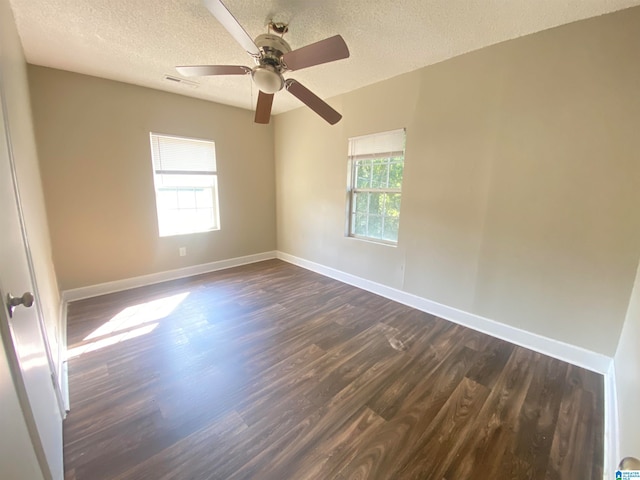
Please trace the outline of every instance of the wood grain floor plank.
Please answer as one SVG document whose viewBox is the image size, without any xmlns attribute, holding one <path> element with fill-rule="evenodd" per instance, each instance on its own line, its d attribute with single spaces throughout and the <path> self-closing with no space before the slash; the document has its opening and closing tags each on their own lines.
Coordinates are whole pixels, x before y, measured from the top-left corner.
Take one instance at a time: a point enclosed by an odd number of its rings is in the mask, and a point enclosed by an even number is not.
<svg viewBox="0 0 640 480">
<path fill-rule="evenodd" d="M 534 376 L 519 414 L 519 429 L 513 452 L 516 456 L 527 464 L 531 471 L 531 478 L 541 478 L 545 473 L 547 466 L 545 459 L 549 457 L 559 413 L 563 389 L 568 365 L 548 357 L 543 357 L 540 361 L 540 370 L 542 374 Z"/>
<path fill-rule="evenodd" d="M 461 454 L 456 463 L 451 465 L 445 473 L 444 478 L 469 478 L 473 476 L 490 479 L 499 478 L 504 466 L 503 458 L 509 455 L 512 445 L 517 437 L 518 429 L 518 416 L 523 404 L 534 374 L 535 361 L 539 355 L 525 349 L 515 349 L 485 403 L 474 422 L 474 435 L 466 439 L 466 443 L 461 448 Z"/>
<path fill-rule="evenodd" d="M 601 478 L 603 457 L 603 377 L 280 261 L 273 260 L 71 303 L 68 312 L 69 376 L 72 409 L 64 423 L 66 480 L 229 480 L 464 479 L 552 479 Z"/>
<path fill-rule="evenodd" d="M 207 458 L 219 451 L 223 451 L 225 446 L 237 435 L 248 428 L 241 417 L 235 412 L 231 412 L 226 416 L 216 423 L 212 423 L 188 436 L 181 439 L 171 446 L 137 464 L 132 468 L 118 475 L 114 480 L 156 480 L 178 478 L 185 469 L 195 469 L 201 467 L 203 462 L 206 469 Z"/>
<path fill-rule="evenodd" d="M 382 478 L 393 478 L 411 459 L 415 460 L 421 447 L 428 437 L 429 427 L 458 386 L 473 363 L 476 353 L 462 345 L 458 345 L 458 349 L 454 350 L 432 369 L 423 382 L 410 392 L 392 420 L 387 422 L 383 431 L 378 432 L 365 442 L 358 453 L 340 473 L 347 479 L 364 471 L 369 475 L 378 475 Z"/>
<path fill-rule="evenodd" d="M 412 458 L 407 459 L 404 465 L 397 470 L 397 476 L 408 478 L 441 479 L 444 472 L 455 460 L 465 439 L 473 434 L 473 420 L 479 412 L 490 392 L 488 388 L 476 382 L 464 377 L 442 407 L 423 435 L 423 439 Z"/>
<path fill-rule="evenodd" d="M 364 407 L 365 403 L 364 399 L 368 398 L 381 388 L 394 368 L 401 359 L 397 357 L 390 361 L 383 361 L 374 365 L 340 391 L 328 402 L 302 421 L 293 429 L 284 434 L 280 439 L 253 458 L 239 470 L 228 479 L 254 478 L 275 479 L 288 478 L 286 474 L 290 471 L 292 463 L 299 462 L 317 443 L 336 436 L 347 426 L 349 421 Z"/>
<path fill-rule="evenodd" d="M 593 418 L 598 418 L 599 414 L 594 411 L 596 404 L 593 392 L 584 389 L 584 372 L 574 366 L 569 366 L 565 381 L 564 390 L 550 455 L 547 478 L 551 479 L 568 478 L 592 478 L 594 467 L 584 460 L 585 457 L 592 458 L 598 458 L 596 451 L 602 448 L 601 441 L 594 442 Z M 576 450 L 582 452 L 581 456 L 571 455 Z M 597 471 L 601 467 L 595 467 Z"/>
<path fill-rule="evenodd" d="M 489 388 L 493 388 L 503 370 L 513 351 L 515 346 L 506 342 L 496 340 L 490 343 L 485 343 L 484 349 L 480 350 L 480 354 L 471 370 L 467 374 L 468 378 Z"/>
</svg>

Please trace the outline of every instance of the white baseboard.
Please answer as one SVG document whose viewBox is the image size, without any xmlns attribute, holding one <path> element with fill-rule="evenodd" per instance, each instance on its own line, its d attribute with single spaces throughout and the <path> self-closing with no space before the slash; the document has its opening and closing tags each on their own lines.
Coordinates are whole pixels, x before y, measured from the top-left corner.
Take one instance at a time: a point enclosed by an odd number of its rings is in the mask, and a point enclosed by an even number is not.
<svg viewBox="0 0 640 480">
<path fill-rule="evenodd" d="M 620 450 L 619 441 L 619 424 L 615 368 L 615 362 L 612 361 L 609 369 L 604 378 L 604 402 L 605 406 L 604 419 L 605 440 L 604 469 L 604 480 L 613 480 L 618 464 L 621 459 L 619 454 Z"/>
<path fill-rule="evenodd" d="M 533 333 L 445 305 L 329 267 L 282 252 L 278 251 L 277 257 L 287 262 L 371 292 L 392 300 L 495 337 L 604 375 L 608 372 L 612 361 L 610 357 Z"/>
<path fill-rule="evenodd" d="M 228 259 L 161 272 L 83 287 L 62 291 L 63 300 L 67 302 L 89 298 L 125 290 L 206 273 L 276 258 L 276 251 L 271 251 L 262 253 Z"/>
</svg>

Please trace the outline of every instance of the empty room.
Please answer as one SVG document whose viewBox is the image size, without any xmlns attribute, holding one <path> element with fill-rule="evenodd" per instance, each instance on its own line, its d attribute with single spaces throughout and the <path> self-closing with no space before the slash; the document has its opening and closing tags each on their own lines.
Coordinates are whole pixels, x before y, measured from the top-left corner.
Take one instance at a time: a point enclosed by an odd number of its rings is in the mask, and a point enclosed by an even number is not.
<svg viewBox="0 0 640 480">
<path fill-rule="evenodd" d="M 640 473 L 640 107 L 640 0 L 560 2 L 554 0 L 486 2 L 415 1 L 177 0 L 166 1 L 0 0 L 0 204 L 4 222 L 0 245 L 0 339 L 0 478 L 8 480 L 132 480 L 560 479 L 567 480 L 632 478 Z"/>
</svg>

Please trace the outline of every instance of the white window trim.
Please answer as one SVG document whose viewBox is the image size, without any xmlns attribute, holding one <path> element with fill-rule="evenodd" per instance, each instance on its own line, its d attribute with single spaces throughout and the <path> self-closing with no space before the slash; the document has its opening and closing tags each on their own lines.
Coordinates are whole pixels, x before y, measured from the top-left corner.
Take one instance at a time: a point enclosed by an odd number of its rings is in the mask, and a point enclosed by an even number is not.
<svg viewBox="0 0 640 480">
<path fill-rule="evenodd" d="M 391 151 L 367 154 L 355 155 L 348 155 L 348 169 L 347 180 L 346 203 L 346 214 L 345 235 L 346 237 L 378 244 L 397 247 L 399 240 L 399 230 L 398 233 L 398 239 L 395 241 L 360 235 L 353 232 L 353 228 L 354 214 L 353 216 L 355 194 L 360 193 L 385 193 L 398 194 L 402 195 L 402 188 L 358 188 L 355 186 L 356 168 L 356 162 L 361 160 L 385 158 L 390 159 L 394 157 L 402 156 L 403 160 L 403 171 L 405 159 L 406 150 Z M 393 130 L 388 132 L 382 132 L 371 134 L 371 136 L 393 132 Z M 406 129 L 398 129 L 403 131 L 406 139 Z"/>
<path fill-rule="evenodd" d="M 154 186 L 154 201 L 156 209 L 156 217 L 157 233 L 160 238 L 165 238 L 186 235 L 193 235 L 211 232 L 220 230 L 219 195 L 217 164 L 215 145 L 215 141 L 211 139 L 192 137 L 154 132 L 149 132 L 151 160 L 151 164 Z M 213 203 L 214 227 L 195 231 L 190 231 L 167 233 L 163 234 L 160 230 L 160 211 L 158 208 L 158 190 L 163 187 L 157 184 L 157 175 L 191 175 L 198 176 L 209 175 L 213 178 L 212 192 L 214 196 Z M 171 170 L 157 169 L 154 160 L 154 137 L 159 137 L 172 138 L 180 140 L 188 140 L 210 144 L 213 146 L 214 152 L 215 170 Z M 194 187 L 184 186 L 187 188 L 196 188 Z"/>
</svg>

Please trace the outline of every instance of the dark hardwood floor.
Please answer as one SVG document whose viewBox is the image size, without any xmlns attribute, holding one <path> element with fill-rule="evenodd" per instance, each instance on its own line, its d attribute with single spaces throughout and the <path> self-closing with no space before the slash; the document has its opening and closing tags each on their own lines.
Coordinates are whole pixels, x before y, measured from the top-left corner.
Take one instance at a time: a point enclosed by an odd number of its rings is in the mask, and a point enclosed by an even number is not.
<svg viewBox="0 0 640 480">
<path fill-rule="evenodd" d="M 66 479 L 71 480 L 126 479 L 280 479 L 450 479 L 603 479 L 603 378 L 599 375 L 457 325 L 294 266 L 275 260 L 76 302 L 69 305 L 68 330 L 71 411 L 64 424 Z"/>
</svg>

